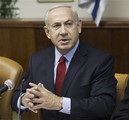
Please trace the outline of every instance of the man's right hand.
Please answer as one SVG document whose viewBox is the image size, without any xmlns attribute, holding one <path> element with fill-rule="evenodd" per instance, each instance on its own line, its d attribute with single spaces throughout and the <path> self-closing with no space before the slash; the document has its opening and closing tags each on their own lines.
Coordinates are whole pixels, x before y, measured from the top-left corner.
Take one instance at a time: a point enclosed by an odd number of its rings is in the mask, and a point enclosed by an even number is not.
<svg viewBox="0 0 129 120">
<path fill-rule="evenodd" d="M 35 95 L 29 92 L 28 91 L 27 89 L 26 92 L 23 96 L 21 101 L 23 106 L 24 106 L 33 112 L 36 113 L 39 111 L 37 110 L 33 110 L 34 102 L 33 104 L 32 99 L 36 97 Z M 36 91 L 37 87 L 33 87 L 33 88 L 30 89 L 35 89 Z"/>
</svg>

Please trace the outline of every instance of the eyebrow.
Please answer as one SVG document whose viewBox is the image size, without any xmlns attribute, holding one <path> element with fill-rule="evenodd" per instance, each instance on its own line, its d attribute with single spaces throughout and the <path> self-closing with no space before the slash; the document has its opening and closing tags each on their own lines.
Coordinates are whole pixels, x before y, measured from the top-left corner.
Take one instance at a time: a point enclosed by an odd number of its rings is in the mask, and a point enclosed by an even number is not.
<svg viewBox="0 0 129 120">
<path fill-rule="evenodd" d="M 73 20 L 69 19 L 63 22 L 65 23 L 70 22 L 75 22 Z M 53 24 L 59 24 L 61 22 L 56 22 Z"/>
</svg>

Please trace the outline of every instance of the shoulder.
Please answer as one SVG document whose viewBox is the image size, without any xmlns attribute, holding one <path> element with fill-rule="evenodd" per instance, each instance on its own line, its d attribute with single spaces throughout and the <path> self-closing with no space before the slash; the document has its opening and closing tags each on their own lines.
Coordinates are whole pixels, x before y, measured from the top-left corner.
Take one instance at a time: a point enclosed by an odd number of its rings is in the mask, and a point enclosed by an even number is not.
<svg viewBox="0 0 129 120">
<path fill-rule="evenodd" d="M 96 48 L 93 47 L 89 45 L 88 52 L 88 60 L 90 64 L 91 62 L 93 66 L 95 66 L 97 71 L 106 71 L 108 69 L 113 69 L 110 71 L 114 70 L 114 65 L 115 61 L 113 55 L 109 52 Z"/>
<path fill-rule="evenodd" d="M 107 51 L 101 50 L 103 49 L 96 48 L 87 43 L 81 42 L 80 43 L 80 47 L 83 51 L 84 52 L 85 51 L 87 53 L 88 57 L 99 59 L 101 59 L 105 57 L 112 57 L 113 59 L 113 57 L 112 53 L 111 53 Z"/>
<path fill-rule="evenodd" d="M 80 42 L 79 49 L 81 49 L 77 51 L 80 51 L 77 53 L 82 55 L 85 60 L 86 64 L 88 64 L 88 65 L 93 67 L 94 68 L 101 67 L 101 68 L 103 67 L 114 66 L 114 61 L 115 63 L 113 55 L 109 52 L 99 49 L 94 47 L 89 44 Z"/>
<path fill-rule="evenodd" d="M 49 48 L 42 50 L 39 51 L 32 54 L 31 59 L 36 60 L 41 60 L 39 59 L 43 60 L 48 58 L 49 57 L 54 55 L 54 51 L 55 51 L 54 47 L 49 47 Z"/>
<path fill-rule="evenodd" d="M 50 47 L 45 49 L 44 49 L 37 52 L 35 52 L 31 55 L 34 56 L 42 56 L 46 55 L 51 54 L 54 52 L 54 47 Z"/>
</svg>

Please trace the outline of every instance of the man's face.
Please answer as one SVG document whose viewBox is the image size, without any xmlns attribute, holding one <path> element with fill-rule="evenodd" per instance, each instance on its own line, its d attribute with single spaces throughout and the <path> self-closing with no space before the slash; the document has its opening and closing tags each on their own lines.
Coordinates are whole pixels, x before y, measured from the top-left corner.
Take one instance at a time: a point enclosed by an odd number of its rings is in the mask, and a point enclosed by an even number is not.
<svg viewBox="0 0 129 120">
<path fill-rule="evenodd" d="M 45 28 L 45 31 L 48 38 L 51 39 L 52 42 L 56 47 L 62 54 L 66 54 L 68 52 L 73 48 L 77 41 L 79 36 L 79 34 L 81 31 L 81 22 L 77 22 L 74 18 L 73 13 L 72 15 L 72 10 L 69 8 L 64 7 L 60 7 L 55 9 L 54 9 L 49 13 L 48 20 L 48 25 L 49 23 L 48 27 Z"/>
</svg>

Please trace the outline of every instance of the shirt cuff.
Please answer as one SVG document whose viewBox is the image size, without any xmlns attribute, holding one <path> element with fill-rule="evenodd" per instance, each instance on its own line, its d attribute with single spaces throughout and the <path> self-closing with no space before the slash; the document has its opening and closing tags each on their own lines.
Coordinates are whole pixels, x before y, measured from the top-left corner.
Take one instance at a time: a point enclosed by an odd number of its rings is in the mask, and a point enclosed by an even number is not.
<svg viewBox="0 0 129 120">
<path fill-rule="evenodd" d="M 60 112 L 68 114 L 71 114 L 71 99 L 69 98 L 63 97 L 63 101 L 62 106 L 64 108 L 60 110 Z"/>
<path fill-rule="evenodd" d="M 25 110 L 26 108 L 26 107 L 21 105 L 21 99 L 24 94 L 23 94 L 18 98 L 17 105 L 18 110 L 20 107 L 21 110 Z"/>
</svg>

